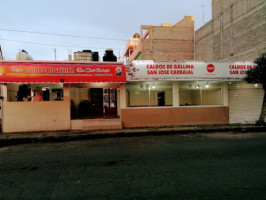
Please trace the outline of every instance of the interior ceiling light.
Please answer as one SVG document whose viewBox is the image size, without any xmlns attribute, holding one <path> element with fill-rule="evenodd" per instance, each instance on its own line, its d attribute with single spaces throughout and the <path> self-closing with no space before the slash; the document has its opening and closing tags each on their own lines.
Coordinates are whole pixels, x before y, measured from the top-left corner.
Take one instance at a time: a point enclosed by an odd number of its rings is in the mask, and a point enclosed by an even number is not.
<svg viewBox="0 0 266 200">
<path fill-rule="evenodd" d="M 209 85 L 207 80 L 206 88 L 209 88 Z"/>
</svg>

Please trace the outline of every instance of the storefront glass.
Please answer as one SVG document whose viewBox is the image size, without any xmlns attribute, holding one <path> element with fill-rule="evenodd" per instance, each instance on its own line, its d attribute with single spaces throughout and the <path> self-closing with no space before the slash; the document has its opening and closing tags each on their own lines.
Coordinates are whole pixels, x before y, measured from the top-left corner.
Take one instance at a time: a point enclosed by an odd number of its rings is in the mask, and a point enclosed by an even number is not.
<svg viewBox="0 0 266 200">
<path fill-rule="evenodd" d="M 173 106 L 173 99 L 176 94 L 173 94 L 173 86 L 174 82 L 141 82 L 135 83 L 131 82 L 126 84 L 127 92 L 127 107 L 145 107 L 168 106 Z M 179 94 L 179 106 L 203 106 L 222 105 L 222 83 L 215 81 L 184 81 L 182 82 L 178 82 Z"/>
<path fill-rule="evenodd" d="M 127 89 L 127 106 L 130 107 L 141 107 L 160 106 L 171 106 L 173 105 L 172 96 L 172 83 L 164 82 L 143 82 L 141 83 L 127 83 L 126 87 Z"/>
<path fill-rule="evenodd" d="M 222 105 L 222 98 L 221 83 L 212 81 L 213 82 L 203 81 L 196 81 L 194 82 L 183 82 L 179 83 L 179 98 L 180 106 L 193 106 L 212 105 Z"/>
</svg>

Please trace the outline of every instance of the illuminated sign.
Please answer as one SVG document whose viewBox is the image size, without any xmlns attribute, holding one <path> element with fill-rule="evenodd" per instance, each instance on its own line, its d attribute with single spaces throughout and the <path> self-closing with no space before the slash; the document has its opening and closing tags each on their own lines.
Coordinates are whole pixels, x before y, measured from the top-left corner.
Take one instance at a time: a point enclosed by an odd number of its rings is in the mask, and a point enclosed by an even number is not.
<svg viewBox="0 0 266 200">
<path fill-rule="evenodd" d="M 237 62 L 233 63 L 203 62 L 192 61 L 180 62 L 157 62 L 150 60 L 145 60 L 141 61 L 132 61 L 130 68 L 130 72 L 127 77 L 127 81 L 142 81 L 165 80 L 242 80 L 245 76 L 247 71 L 252 68 L 256 66 L 254 63 L 243 63 Z"/>
<path fill-rule="evenodd" d="M 5 83 L 11 82 L 34 83 L 57 83 L 61 82 L 70 83 L 80 83 L 101 82 L 124 83 L 126 82 L 125 73 L 125 65 L 99 64 L 68 64 L 38 63 L 30 63 L 0 62 L 0 82 Z"/>
</svg>

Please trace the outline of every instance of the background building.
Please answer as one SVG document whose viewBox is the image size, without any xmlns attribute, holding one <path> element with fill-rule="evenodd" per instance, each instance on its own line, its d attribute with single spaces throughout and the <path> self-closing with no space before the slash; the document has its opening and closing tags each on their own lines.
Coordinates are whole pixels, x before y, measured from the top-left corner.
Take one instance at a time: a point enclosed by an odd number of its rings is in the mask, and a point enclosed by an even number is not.
<svg viewBox="0 0 266 200">
<path fill-rule="evenodd" d="M 125 56 L 128 57 L 129 61 L 136 60 L 154 60 L 158 61 L 167 60 L 194 60 L 194 17 L 189 16 L 185 16 L 183 19 L 174 25 L 170 24 L 163 24 L 160 26 L 141 26 L 141 38 L 131 38 L 127 44 Z"/>
<path fill-rule="evenodd" d="M 195 55 L 196 60 L 230 61 L 252 61 L 256 58 L 263 52 L 266 50 L 266 0 L 212 0 L 212 18 L 210 21 L 195 32 L 195 38 L 196 42 Z"/>
</svg>

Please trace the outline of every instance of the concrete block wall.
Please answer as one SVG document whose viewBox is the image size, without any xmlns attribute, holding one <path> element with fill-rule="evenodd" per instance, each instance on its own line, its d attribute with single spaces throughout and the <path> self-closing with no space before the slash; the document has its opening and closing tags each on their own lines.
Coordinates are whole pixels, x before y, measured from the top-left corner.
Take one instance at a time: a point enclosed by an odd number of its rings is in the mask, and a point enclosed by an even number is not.
<svg viewBox="0 0 266 200">
<path fill-rule="evenodd" d="M 209 21 L 206 25 L 201 27 L 198 31 L 198 34 L 195 34 L 195 40 L 197 45 L 195 47 L 195 55 L 197 56 L 196 59 L 201 58 L 205 58 L 202 60 L 212 60 L 213 48 L 213 21 Z"/>
<path fill-rule="evenodd" d="M 252 61 L 259 56 L 262 52 L 266 51 L 266 4 L 265 0 L 212 0 L 212 20 L 208 23 L 196 31 L 195 37 L 196 41 L 195 56 L 196 60 L 208 60 L 231 61 Z M 213 46 L 204 46 L 202 45 L 207 43 L 213 42 Z"/>
</svg>

